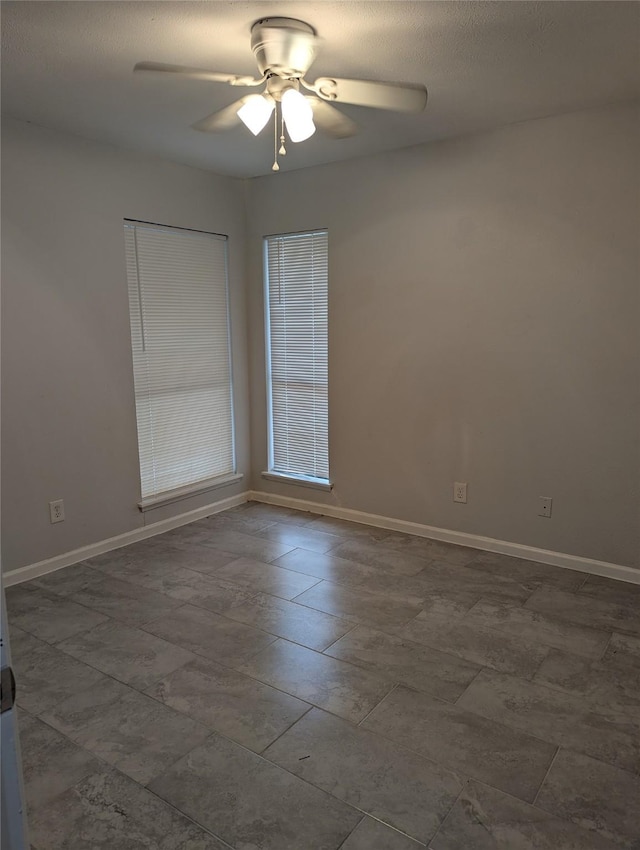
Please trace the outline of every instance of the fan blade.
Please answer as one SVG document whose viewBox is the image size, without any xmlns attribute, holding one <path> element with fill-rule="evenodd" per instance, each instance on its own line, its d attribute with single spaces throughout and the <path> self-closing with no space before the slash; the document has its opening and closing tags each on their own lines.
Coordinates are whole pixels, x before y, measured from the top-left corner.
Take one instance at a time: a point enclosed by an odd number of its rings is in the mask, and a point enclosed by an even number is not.
<svg viewBox="0 0 640 850">
<path fill-rule="evenodd" d="M 313 119 L 316 126 L 320 131 L 327 135 L 337 139 L 347 138 L 357 134 L 358 128 L 355 122 L 328 103 L 315 97 L 305 97 L 312 107 L 313 113 Z"/>
<path fill-rule="evenodd" d="M 237 115 L 238 110 L 246 103 L 253 98 L 262 97 L 262 95 L 247 95 L 224 108 L 215 112 L 191 125 L 193 129 L 204 132 L 223 132 L 234 128 L 243 122 Z"/>
<path fill-rule="evenodd" d="M 153 62 L 139 62 L 134 67 L 134 72 L 157 72 L 177 74 L 189 79 L 196 79 L 229 84 L 239 86 L 252 86 L 259 85 L 264 82 L 264 78 L 256 79 L 252 77 L 227 74 L 201 69 L 177 65 L 166 64 Z"/>
<path fill-rule="evenodd" d="M 427 100 L 427 91 L 425 86 L 418 84 L 384 83 L 369 81 L 322 77 L 316 80 L 311 86 L 318 96 L 326 100 L 383 109 L 418 113 L 424 110 Z"/>
</svg>

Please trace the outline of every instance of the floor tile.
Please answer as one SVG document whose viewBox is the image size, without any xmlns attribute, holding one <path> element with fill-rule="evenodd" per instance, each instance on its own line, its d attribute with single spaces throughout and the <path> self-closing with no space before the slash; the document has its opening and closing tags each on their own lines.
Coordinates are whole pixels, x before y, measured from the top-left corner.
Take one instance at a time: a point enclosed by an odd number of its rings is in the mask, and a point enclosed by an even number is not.
<svg viewBox="0 0 640 850">
<path fill-rule="evenodd" d="M 145 626 L 145 630 L 189 651 L 229 666 L 240 664 L 271 644 L 275 640 L 274 636 L 229 619 L 214 612 L 190 605 L 184 605 L 158 620 Z"/>
<path fill-rule="evenodd" d="M 234 553 L 224 552 L 198 543 L 196 538 L 202 535 L 202 528 L 199 532 L 196 522 L 151 537 L 134 544 L 100 557 L 104 559 L 98 566 L 93 558 L 86 562 L 95 569 L 113 562 L 107 555 L 115 555 L 116 551 L 130 554 L 129 558 L 121 558 L 119 562 L 123 564 L 128 560 L 133 562 L 135 566 L 163 565 L 173 559 L 181 566 L 189 567 L 193 563 L 200 561 L 206 562 L 212 560 L 225 559 L 229 560 L 238 557 Z"/>
<path fill-rule="evenodd" d="M 623 605 L 594 598 L 580 592 L 573 594 L 541 586 L 527 601 L 525 607 L 574 623 L 600 629 L 610 630 L 640 636 L 640 607 L 622 606 Z"/>
<path fill-rule="evenodd" d="M 415 643 L 406 639 L 361 626 L 356 628 L 332 645 L 325 653 L 377 673 L 387 679 L 407 685 L 417 690 L 423 691 L 446 700 L 455 701 L 463 692 L 480 670 L 480 666 L 463 661 L 456 657 Z"/>
<path fill-rule="evenodd" d="M 187 715 L 229 738 L 256 752 L 260 752 L 280 735 L 310 708 L 309 704 L 248 677 L 203 658 L 198 658 L 170 675 L 147 690 L 149 695 L 176 710 Z"/>
<path fill-rule="evenodd" d="M 45 642 L 53 643 L 87 630 L 107 620 L 106 616 L 69 600 L 44 591 L 30 584 L 25 584 L 7 588 L 6 599 L 8 618 L 11 624 L 19 627 Z"/>
<path fill-rule="evenodd" d="M 433 836 L 461 790 L 461 782 L 454 774 L 376 735 L 317 709 L 313 709 L 264 752 L 265 757 L 332 795 L 425 843 Z"/>
<path fill-rule="evenodd" d="M 536 585 L 497 576 L 491 576 L 465 566 L 439 561 L 434 561 L 424 568 L 415 578 L 421 581 L 426 589 L 442 589 L 463 591 L 467 593 L 476 593 L 478 598 L 486 597 L 522 603 L 528 599 Z"/>
<path fill-rule="evenodd" d="M 436 616 L 443 616 L 455 621 L 460 620 L 482 597 L 478 595 L 477 591 L 468 591 L 444 587 L 429 588 L 428 592 L 424 594 L 423 609 L 426 613 Z"/>
<path fill-rule="evenodd" d="M 58 644 L 58 648 L 68 655 L 80 660 L 117 679 L 138 689 L 147 687 L 174 670 L 192 660 L 195 656 L 190 652 L 146 632 L 114 621 L 110 621 L 89 631 L 68 639 Z"/>
<path fill-rule="evenodd" d="M 640 712 L 635 720 L 630 715 L 600 706 L 600 712 L 582 698 L 517 678 L 485 670 L 480 673 L 458 701 L 457 705 L 491 720 L 528 733 L 555 744 L 565 746 L 628 770 L 640 772 Z"/>
<path fill-rule="evenodd" d="M 302 645 L 312 649 L 323 650 L 354 627 L 353 623 L 341 620 L 331 615 L 267 594 L 258 594 L 251 600 L 228 611 L 226 615 L 230 618 Z"/>
<path fill-rule="evenodd" d="M 339 537 L 313 528 L 308 525 L 304 526 L 298 526 L 287 523 L 274 523 L 267 528 L 257 533 L 256 536 L 263 539 L 293 547 L 298 547 L 319 553 L 325 553 L 339 546 L 344 541 Z"/>
<path fill-rule="evenodd" d="M 106 768 L 95 772 L 76 784 L 50 805 L 30 819 L 30 837 L 39 850 L 143 850 L 224 850 L 229 846 L 205 832 L 141 786 L 114 770 Z"/>
<path fill-rule="evenodd" d="M 434 850 L 640 850 L 640 830 L 632 808 L 638 794 L 640 731 L 640 587 L 507 556 L 261 503 L 247 503 L 8 589 L 8 604 L 19 696 L 40 719 L 17 706 L 27 748 L 31 815 L 37 817 L 37 850 L 139 850 L 270 850 L 418 850 L 428 844 Z M 227 842 L 197 825 L 110 765 L 115 765 L 142 783 L 161 780 L 209 823 L 224 823 Z M 438 795 L 443 775 L 468 786 L 449 811 Z M 193 752 L 205 752 L 214 743 L 195 770 L 185 765 Z M 450 803 L 460 786 L 445 784 L 444 796 Z M 567 756 L 555 743 L 573 748 Z"/>
<path fill-rule="evenodd" d="M 237 584 L 254 593 L 262 592 L 290 600 L 319 582 L 317 578 L 281 568 L 264 562 L 252 560 L 248 558 L 240 558 L 216 571 L 215 577 Z"/>
<path fill-rule="evenodd" d="M 130 581 L 183 602 L 189 602 L 222 614 L 234 606 L 252 599 L 256 593 L 224 579 L 219 579 L 212 575 L 181 567 L 176 567 L 170 571 L 159 574 L 131 576 Z"/>
<path fill-rule="evenodd" d="M 207 537 L 199 541 L 204 544 L 228 552 L 235 553 L 239 556 L 265 562 L 270 562 L 283 555 L 295 547 L 293 545 L 265 540 L 255 536 L 225 529 L 215 529 L 207 533 Z"/>
<path fill-rule="evenodd" d="M 104 681 L 105 677 L 98 671 L 70 657 L 56 647 L 45 643 L 25 656 L 14 658 L 13 664 L 16 681 L 16 698 L 19 705 L 33 715 L 37 715 L 44 711 L 53 707 L 73 694 Z"/>
<path fill-rule="evenodd" d="M 610 708 L 636 715 L 640 715 L 640 670 L 614 663 L 604 662 L 593 662 L 583 658 L 552 649 L 534 677 L 535 682 L 579 696 L 596 707 Z"/>
<path fill-rule="evenodd" d="M 609 662 L 637 668 L 640 668 L 640 638 L 614 633 L 603 657 L 603 662 Z"/>
<path fill-rule="evenodd" d="M 392 683 L 361 669 L 281 639 L 237 669 L 242 672 L 355 723 L 363 719 L 391 689 Z"/>
<path fill-rule="evenodd" d="M 216 550 L 210 547 L 190 544 L 182 548 L 176 544 L 164 548 L 160 554 L 153 553 L 149 556 L 104 562 L 94 568 L 104 576 L 108 575 L 135 584 L 155 589 L 154 584 L 164 577 L 168 579 L 173 576 L 177 576 L 185 572 L 200 575 L 212 572 L 237 559 L 237 555 Z"/>
<path fill-rule="evenodd" d="M 250 501 L 234 508 L 228 510 L 224 512 L 224 516 L 249 516 L 259 518 L 271 522 L 286 522 L 297 525 L 306 525 L 313 522 L 318 518 L 317 514 L 285 507 L 254 501 Z"/>
<path fill-rule="evenodd" d="M 340 850 L 418 850 L 426 845 L 419 843 L 382 823 L 369 817 L 365 817 L 343 844 Z"/>
<path fill-rule="evenodd" d="M 33 585 L 55 594 L 65 596 L 91 585 L 96 581 L 100 580 L 101 576 L 99 572 L 83 563 L 79 563 L 54 571 L 33 581 Z"/>
<path fill-rule="evenodd" d="M 266 515 L 261 516 L 252 514 L 250 511 L 223 511 L 198 521 L 194 523 L 194 527 L 212 530 L 233 530 L 248 534 L 257 534 L 273 526 L 278 520 Z"/>
<path fill-rule="evenodd" d="M 348 540 L 359 540 L 365 542 L 374 542 L 383 540 L 394 534 L 385 529 L 350 521 L 324 515 L 325 516 L 317 516 L 309 527 L 316 530 L 321 530 Z"/>
<path fill-rule="evenodd" d="M 12 660 L 23 658 L 29 653 L 38 648 L 44 645 L 44 642 L 10 622 L 9 627 L 9 636 L 10 648 Z"/>
<path fill-rule="evenodd" d="M 352 591 L 362 591 L 383 594 L 386 599 L 421 606 L 431 594 L 431 588 L 426 588 L 423 582 L 413 582 L 411 577 L 402 576 L 400 581 L 391 569 L 380 564 L 364 564 L 339 557 L 332 552 L 322 554 L 309 552 L 303 549 L 295 549 L 273 563 L 279 566 L 315 576 L 346 587 Z M 469 601 L 467 607 L 475 603 L 479 598 L 476 593 Z"/>
<path fill-rule="evenodd" d="M 619 846 L 631 850 L 640 849 L 640 819 L 638 815 L 638 801 L 640 797 L 640 777 L 584 755 L 561 749 L 553 763 L 536 801 L 538 806 L 571 821 L 585 829 L 595 832 Z"/>
<path fill-rule="evenodd" d="M 575 591 L 584 583 L 585 573 L 501 554 L 488 552 L 476 551 L 475 557 L 466 565 L 470 568 L 490 575 L 499 576 L 526 583 L 544 584 L 550 586 L 569 591 Z"/>
<path fill-rule="evenodd" d="M 174 547 L 167 547 L 159 554 L 151 553 L 147 555 L 129 558 L 125 556 L 121 557 L 105 559 L 95 564 L 91 561 L 85 562 L 92 565 L 92 571 L 102 579 L 109 577 L 134 584 L 143 585 L 147 579 L 153 579 L 166 574 L 171 574 L 176 570 L 182 568 L 182 561 L 187 560 L 185 557 L 186 553 Z"/>
<path fill-rule="evenodd" d="M 418 555 L 430 561 L 442 561 L 456 565 L 465 565 L 477 557 L 479 550 L 472 548 L 424 537 L 409 535 L 404 535 L 400 541 L 388 538 L 381 542 L 386 546 L 391 546 L 401 551 Z"/>
<path fill-rule="evenodd" d="M 29 819 L 53 799 L 87 775 L 100 768 L 100 762 L 93 756 L 38 719 L 29 715 L 24 711 L 18 710 L 18 724 L 25 794 Z"/>
<path fill-rule="evenodd" d="M 210 538 L 212 530 L 200 525 L 195 521 L 174 528 L 163 533 L 162 536 L 166 542 L 172 546 L 199 545 Z"/>
<path fill-rule="evenodd" d="M 295 597 L 295 602 L 351 621 L 384 629 L 386 627 L 398 628 L 409 622 L 422 608 L 420 602 L 408 603 L 365 591 L 355 591 L 333 583 L 324 581 Z"/>
<path fill-rule="evenodd" d="M 136 626 L 166 615 L 179 606 L 179 602 L 164 595 L 133 584 L 127 581 L 121 581 L 111 577 L 105 577 L 84 588 L 71 593 L 68 598 L 111 617 L 115 620 Z"/>
<path fill-rule="evenodd" d="M 219 835 L 237 850 L 336 850 L 361 819 L 361 815 L 343 803 L 234 743 L 214 736 L 206 744 L 191 752 L 150 785 L 151 790 L 200 824 Z"/>
<path fill-rule="evenodd" d="M 403 551 L 398 551 L 370 543 L 358 541 L 346 541 L 332 551 L 339 557 L 367 565 L 384 567 L 388 571 L 396 575 L 412 576 L 422 571 L 429 562 L 426 558 Z"/>
<path fill-rule="evenodd" d="M 610 632 L 571 624 L 566 621 L 549 617 L 537 611 L 527 609 L 519 606 L 482 599 L 466 615 L 465 622 L 476 622 L 500 631 L 504 631 L 530 641 L 537 641 L 545 645 L 590 658 L 597 659 L 601 657 L 610 639 Z"/>
<path fill-rule="evenodd" d="M 549 647 L 532 640 L 526 640 L 511 634 L 484 626 L 466 618 L 450 624 L 440 615 L 433 615 L 423 611 L 400 631 L 402 637 L 459 657 L 480 666 L 487 666 L 499 671 L 530 678 L 534 675 L 549 651 Z"/>
<path fill-rule="evenodd" d="M 557 749 L 555 745 L 544 742 L 503 725 L 399 685 L 366 719 L 362 725 L 449 768 L 490 784 L 527 801 L 532 802 Z"/>
<path fill-rule="evenodd" d="M 89 568 L 96 569 L 103 564 L 115 561 L 121 562 L 132 561 L 135 557 L 137 553 L 144 551 L 143 547 L 145 548 L 158 546 L 156 542 L 162 535 L 160 535 L 148 539 L 140 541 L 90 557 L 78 563 Z"/>
<path fill-rule="evenodd" d="M 167 768 L 189 750 L 203 742 L 210 733 L 209 729 L 187 717 L 180 715 L 149 697 L 139 693 L 113 680 L 107 681 L 73 696 L 42 715 L 46 722 L 80 745 L 139 782 L 144 784 Z"/>
<path fill-rule="evenodd" d="M 579 591 L 579 596 L 588 596 L 604 602 L 636 608 L 640 605 L 640 584 L 627 582 L 589 574 Z"/>
<path fill-rule="evenodd" d="M 446 819 L 438 834 L 429 846 L 433 850 L 615 850 L 615 845 L 595 834 L 508 795 L 477 782 L 469 782 Z"/>
<path fill-rule="evenodd" d="M 377 575 L 385 574 L 384 567 L 366 565 L 339 557 L 331 552 L 322 553 L 312 552 L 303 548 L 297 548 L 275 560 L 274 565 L 290 570 L 345 585 L 365 583 Z"/>
</svg>

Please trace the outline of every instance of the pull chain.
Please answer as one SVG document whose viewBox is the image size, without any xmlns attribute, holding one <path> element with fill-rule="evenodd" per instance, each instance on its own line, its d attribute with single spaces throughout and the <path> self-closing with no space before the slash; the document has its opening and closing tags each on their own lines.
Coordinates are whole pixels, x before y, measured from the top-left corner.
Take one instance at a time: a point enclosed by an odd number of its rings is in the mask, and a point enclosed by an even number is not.
<svg viewBox="0 0 640 850">
<path fill-rule="evenodd" d="M 284 123 L 284 119 L 285 118 L 281 117 L 281 131 L 280 140 L 281 146 L 280 144 L 279 154 L 284 156 L 287 152 L 285 146 Z"/>
<path fill-rule="evenodd" d="M 272 166 L 272 171 L 279 171 L 278 156 L 278 105 L 276 101 L 274 112 L 274 162 Z"/>
</svg>

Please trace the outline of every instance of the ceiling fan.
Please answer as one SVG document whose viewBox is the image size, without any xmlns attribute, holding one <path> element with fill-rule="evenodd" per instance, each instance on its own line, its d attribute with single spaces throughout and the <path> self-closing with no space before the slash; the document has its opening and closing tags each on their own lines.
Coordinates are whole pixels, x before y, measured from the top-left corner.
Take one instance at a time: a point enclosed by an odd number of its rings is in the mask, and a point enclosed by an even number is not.
<svg viewBox="0 0 640 850">
<path fill-rule="evenodd" d="M 219 132 L 229 130 L 243 123 L 257 136 L 275 113 L 275 158 L 273 169 L 278 170 L 277 154 L 286 154 L 284 128 L 292 142 L 300 142 L 310 137 L 317 128 L 330 137 L 341 139 L 354 135 L 358 130 L 355 122 L 332 105 L 342 103 L 418 114 L 426 107 L 427 91 L 424 85 L 366 81 L 322 76 L 312 83 L 305 80 L 304 76 L 314 60 L 321 41 L 313 27 L 299 20 L 280 17 L 259 19 L 251 28 L 251 45 L 261 76 L 255 77 L 221 73 L 202 69 L 152 62 L 138 62 L 133 69 L 137 72 L 155 72 L 176 74 L 186 78 L 218 82 L 240 87 L 265 87 L 261 93 L 249 94 L 193 124 L 194 129 L 205 132 Z M 278 113 L 281 117 L 280 149 L 278 149 Z"/>
</svg>

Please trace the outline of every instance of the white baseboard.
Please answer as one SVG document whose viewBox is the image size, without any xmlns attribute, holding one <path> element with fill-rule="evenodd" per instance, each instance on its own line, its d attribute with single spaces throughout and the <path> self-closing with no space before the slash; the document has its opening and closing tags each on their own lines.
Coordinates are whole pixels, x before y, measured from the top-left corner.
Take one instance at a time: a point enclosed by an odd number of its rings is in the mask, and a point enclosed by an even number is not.
<svg viewBox="0 0 640 850">
<path fill-rule="evenodd" d="M 245 492 L 240 494 L 217 501 L 208 505 L 122 534 L 39 562 L 9 571 L 3 574 L 3 584 L 7 587 L 36 578 L 95 556 L 165 532 L 244 503 L 248 500 L 249 493 Z"/>
<path fill-rule="evenodd" d="M 250 491 L 247 499 L 328 516 L 450 543 L 515 557 L 636 584 L 640 584 L 640 570 L 626 566 L 495 539 L 367 513 L 356 510 L 258 491 Z"/>
<path fill-rule="evenodd" d="M 241 504 L 247 501 L 256 501 L 328 516 L 486 551 L 498 553 L 640 585 L 640 571 L 630 567 L 495 539 L 372 514 L 356 510 L 258 491 L 247 491 L 208 505 L 54 557 L 4 573 L 3 582 L 6 587 L 36 578 L 95 556 L 156 535 Z"/>
</svg>

